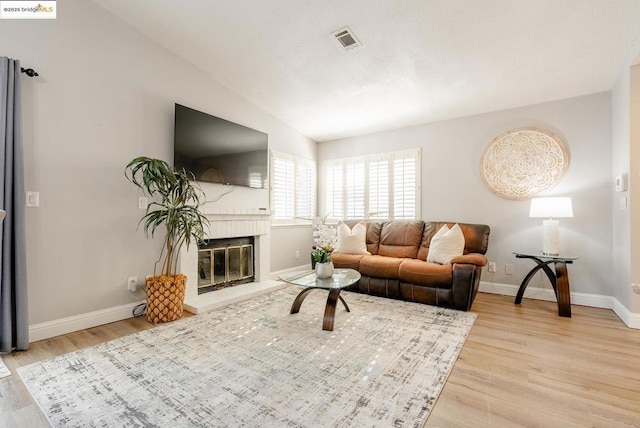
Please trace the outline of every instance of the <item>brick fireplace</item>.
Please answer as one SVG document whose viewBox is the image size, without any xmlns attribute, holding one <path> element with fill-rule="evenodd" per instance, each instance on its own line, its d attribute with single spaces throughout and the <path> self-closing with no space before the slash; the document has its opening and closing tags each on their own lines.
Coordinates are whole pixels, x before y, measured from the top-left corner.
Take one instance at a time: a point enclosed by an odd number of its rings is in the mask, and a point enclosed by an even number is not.
<svg viewBox="0 0 640 428">
<path fill-rule="evenodd" d="M 270 215 L 268 211 L 258 209 L 236 210 L 223 210 L 217 209 L 204 213 L 210 221 L 210 229 L 206 240 L 233 239 L 250 237 L 253 242 L 254 270 L 254 281 L 216 290 L 212 287 L 211 292 L 199 293 L 199 279 L 202 275 L 198 268 L 203 266 L 199 261 L 199 253 L 197 245 L 191 245 L 188 250 L 183 246 L 180 257 L 180 271 L 187 275 L 187 284 L 185 298 L 185 309 L 196 314 L 277 289 L 285 285 L 270 278 Z"/>
</svg>

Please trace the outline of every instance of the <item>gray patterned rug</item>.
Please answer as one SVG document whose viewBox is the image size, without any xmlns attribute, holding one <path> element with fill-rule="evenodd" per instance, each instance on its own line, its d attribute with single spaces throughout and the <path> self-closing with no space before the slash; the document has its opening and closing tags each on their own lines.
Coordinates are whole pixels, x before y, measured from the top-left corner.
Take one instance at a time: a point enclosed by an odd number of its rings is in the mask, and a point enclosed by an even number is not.
<svg viewBox="0 0 640 428">
<path fill-rule="evenodd" d="M 475 318 L 475 314 L 345 292 L 344 296 L 352 312 L 348 314 L 340 304 L 336 311 L 335 332 L 321 330 L 327 292 L 319 290 L 310 294 L 297 314 L 289 315 L 290 306 L 299 289 L 291 287 L 219 309 L 38 363 L 19 368 L 18 372 L 52 424 L 57 427 L 317 427 L 419 427 L 423 425 L 450 372 Z"/>
<path fill-rule="evenodd" d="M 2 360 L 1 356 L 0 359 L 0 378 L 2 378 L 7 377 L 11 375 L 11 373 L 10 371 Z"/>
</svg>

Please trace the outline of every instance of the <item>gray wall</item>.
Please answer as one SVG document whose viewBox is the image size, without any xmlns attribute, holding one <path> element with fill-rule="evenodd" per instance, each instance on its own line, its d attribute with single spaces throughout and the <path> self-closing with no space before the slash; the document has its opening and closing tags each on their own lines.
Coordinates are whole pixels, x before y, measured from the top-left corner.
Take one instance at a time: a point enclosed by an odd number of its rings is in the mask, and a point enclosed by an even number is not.
<svg viewBox="0 0 640 428">
<path fill-rule="evenodd" d="M 311 250 L 314 244 L 311 225 L 299 225 L 290 227 L 278 226 L 272 226 L 271 231 L 271 271 L 276 272 L 287 269 L 311 264 L 310 257 Z M 299 254 L 296 258 L 296 250 Z"/>
<path fill-rule="evenodd" d="M 611 232 L 612 216 L 611 94 L 607 92 L 581 97 L 417 126 L 323 143 L 318 146 L 319 171 L 322 160 L 417 147 L 422 147 L 422 218 L 428 220 L 444 220 L 488 224 L 492 228 L 487 258 L 498 263 L 498 273 L 483 272 L 483 281 L 517 285 L 532 266 L 532 262 L 513 258 L 513 251 L 540 250 L 542 233 L 541 219 L 528 218 L 529 201 L 512 201 L 495 196 L 482 182 L 479 170 L 480 158 L 486 146 L 497 136 L 510 129 L 521 127 L 538 127 L 547 129 L 562 138 L 570 151 L 570 163 L 567 173 L 560 183 L 545 194 L 572 197 L 575 218 L 561 219 L 561 250 L 579 255 L 580 259 L 570 269 L 572 291 L 612 296 L 611 262 L 612 244 Z M 505 275 L 504 266 L 508 263 L 515 265 L 514 275 Z M 541 274 L 531 285 L 549 287 Z"/>
<path fill-rule="evenodd" d="M 0 26 L 0 53 L 21 60 L 23 66 L 35 68 L 41 75 L 36 80 L 23 77 L 26 178 L 27 189 L 40 192 L 40 208 L 29 208 L 27 215 L 27 252 L 30 325 L 125 304 L 142 299 L 143 293 L 134 294 L 126 290 L 127 277 L 136 276 L 140 279 L 151 273 L 160 248 L 160 240 L 150 241 L 135 227 L 143 211 L 137 208 L 138 190 L 124 178 L 123 168 L 134 156 L 145 155 L 172 160 L 173 105 L 177 102 L 268 133 L 271 149 L 311 159 L 316 156 L 316 144 L 192 66 L 162 49 L 92 2 L 77 0 L 64 0 L 57 20 L 3 20 Z M 223 197 L 213 206 L 235 208 L 268 206 L 269 190 L 239 188 L 231 194 Z M 219 185 L 207 185 L 208 198 L 214 199 L 227 190 Z M 271 259 L 278 266 L 278 257 Z"/>
</svg>

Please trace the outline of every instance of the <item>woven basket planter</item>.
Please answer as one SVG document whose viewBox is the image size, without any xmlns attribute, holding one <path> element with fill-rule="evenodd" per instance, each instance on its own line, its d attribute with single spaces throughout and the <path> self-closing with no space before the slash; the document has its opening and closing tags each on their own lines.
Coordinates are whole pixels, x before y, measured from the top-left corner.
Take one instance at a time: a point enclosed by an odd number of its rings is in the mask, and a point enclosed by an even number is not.
<svg viewBox="0 0 640 428">
<path fill-rule="evenodd" d="M 147 306 L 147 321 L 154 324 L 174 321 L 182 316 L 187 276 L 181 274 L 177 274 L 172 276 L 167 276 L 161 275 L 148 278 L 146 282 Z"/>
</svg>

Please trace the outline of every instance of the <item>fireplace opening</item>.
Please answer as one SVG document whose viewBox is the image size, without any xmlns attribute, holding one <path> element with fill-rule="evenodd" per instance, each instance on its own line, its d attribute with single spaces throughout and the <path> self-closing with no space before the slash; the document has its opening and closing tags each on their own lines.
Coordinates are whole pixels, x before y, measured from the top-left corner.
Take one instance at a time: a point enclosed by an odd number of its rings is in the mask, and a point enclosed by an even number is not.
<svg viewBox="0 0 640 428">
<path fill-rule="evenodd" d="M 255 281 L 254 266 L 254 237 L 243 237 L 241 238 L 215 239 L 207 240 L 199 246 L 198 253 L 198 294 L 204 293 L 241 284 Z"/>
</svg>

